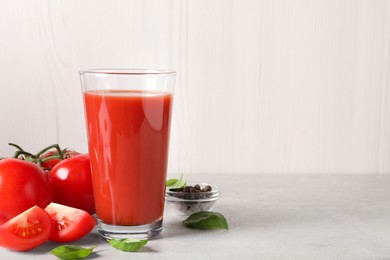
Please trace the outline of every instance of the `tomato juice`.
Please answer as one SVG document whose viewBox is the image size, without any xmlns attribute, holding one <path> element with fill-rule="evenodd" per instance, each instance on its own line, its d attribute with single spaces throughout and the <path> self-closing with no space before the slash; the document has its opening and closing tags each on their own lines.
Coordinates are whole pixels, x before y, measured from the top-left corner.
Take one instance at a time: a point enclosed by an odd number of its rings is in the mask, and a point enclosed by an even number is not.
<svg viewBox="0 0 390 260">
<path fill-rule="evenodd" d="M 172 99 L 172 94 L 163 92 L 145 91 L 93 90 L 84 92 L 84 99 L 91 166 L 95 202 L 97 217 L 107 224 L 129 226 L 147 224 L 162 219 L 163 212 L 170 126 Z"/>
</svg>

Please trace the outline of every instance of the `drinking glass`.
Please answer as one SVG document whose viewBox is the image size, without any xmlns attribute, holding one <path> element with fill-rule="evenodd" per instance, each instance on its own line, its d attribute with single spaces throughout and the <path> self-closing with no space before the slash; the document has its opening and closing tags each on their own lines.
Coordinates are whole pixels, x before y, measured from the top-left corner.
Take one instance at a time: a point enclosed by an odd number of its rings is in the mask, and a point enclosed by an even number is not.
<svg viewBox="0 0 390 260">
<path fill-rule="evenodd" d="M 129 69 L 99 69 L 80 71 L 81 84 L 82 88 L 92 176 L 98 231 L 104 237 L 109 239 L 132 238 L 150 238 L 160 233 L 162 229 L 164 199 L 171 117 L 175 77 L 175 71 Z"/>
</svg>

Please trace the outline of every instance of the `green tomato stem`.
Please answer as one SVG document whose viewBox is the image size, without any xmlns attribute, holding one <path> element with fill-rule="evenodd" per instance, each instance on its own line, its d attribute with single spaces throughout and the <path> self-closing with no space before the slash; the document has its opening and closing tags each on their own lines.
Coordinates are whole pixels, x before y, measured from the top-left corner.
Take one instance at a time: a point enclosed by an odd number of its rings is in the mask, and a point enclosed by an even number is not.
<svg viewBox="0 0 390 260">
<path fill-rule="evenodd" d="M 13 143 L 9 143 L 9 145 L 19 149 L 14 153 L 13 158 L 17 158 L 22 155 L 22 158 L 27 161 L 32 162 L 38 165 L 39 166 L 41 166 L 42 162 L 45 162 L 54 159 L 58 159 L 62 160 L 65 152 L 66 152 L 66 148 L 65 150 L 61 150 L 58 144 L 54 144 L 47 147 L 43 149 L 36 154 L 34 155 L 26 151 L 18 145 Z M 57 152 L 57 154 L 52 155 L 45 158 L 40 158 L 41 155 L 46 152 L 54 148 Z"/>
<path fill-rule="evenodd" d="M 14 147 L 18 149 L 19 150 L 23 151 L 25 149 L 22 149 L 19 145 L 12 143 L 8 143 L 9 145 Z"/>
<path fill-rule="evenodd" d="M 49 150 L 53 148 L 55 148 L 59 156 L 60 157 L 55 157 L 58 158 L 62 158 L 63 152 L 60 148 L 58 144 L 55 144 L 51 145 L 43 149 L 36 154 L 34 156 L 39 158 L 42 154 Z"/>
<path fill-rule="evenodd" d="M 19 146 L 13 143 L 9 143 L 9 145 L 14 147 L 18 149 L 15 153 L 14 152 L 13 158 L 18 158 L 21 154 L 26 156 L 29 157 L 35 157 L 32 154 L 25 151 Z"/>
</svg>

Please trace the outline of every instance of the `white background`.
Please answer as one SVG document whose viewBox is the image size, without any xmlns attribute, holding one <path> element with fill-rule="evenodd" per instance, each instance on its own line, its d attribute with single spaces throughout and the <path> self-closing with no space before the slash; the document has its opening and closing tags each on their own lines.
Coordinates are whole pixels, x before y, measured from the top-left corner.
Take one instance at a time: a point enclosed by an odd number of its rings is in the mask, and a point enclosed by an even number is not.
<svg viewBox="0 0 390 260">
<path fill-rule="evenodd" d="M 10 156 L 14 150 L 6 144 L 14 141 L 31 152 L 54 143 L 87 152 L 87 143 L 78 70 L 89 68 L 126 67 L 172 69 L 177 71 L 176 91 L 172 126 L 169 168 L 169 174 L 228 173 L 280 173 L 389 174 L 390 167 L 390 1 L 300 0 L 293 1 L 225 0 L 119 1 L 51 0 L 0 0 L 0 156 Z"/>
</svg>

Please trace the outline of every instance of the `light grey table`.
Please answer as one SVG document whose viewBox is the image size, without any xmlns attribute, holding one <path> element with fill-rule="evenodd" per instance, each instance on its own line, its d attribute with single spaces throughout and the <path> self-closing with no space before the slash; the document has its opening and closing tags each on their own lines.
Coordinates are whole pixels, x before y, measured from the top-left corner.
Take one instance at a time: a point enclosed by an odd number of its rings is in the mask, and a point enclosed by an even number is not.
<svg viewBox="0 0 390 260">
<path fill-rule="evenodd" d="M 90 259 L 252 259 L 341 259 L 390 260 L 390 175 L 253 175 L 196 175 L 186 176 L 187 180 L 194 181 L 208 182 L 219 186 L 221 190 L 221 197 L 214 210 L 224 214 L 230 225 L 230 230 L 202 231 L 188 229 L 181 224 L 182 219 L 174 215 L 171 209 L 167 208 L 164 219 L 164 230 L 158 238 L 150 241 L 139 253 L 128 253 L 116 250 L 104 241 L 94 232 L 74 244 L 85 246 L 99 245 Z M 28 252 L 13 252 L 0 248 L 0 259 L 57 259 L 48 252 L 57 245 L 53 243 L 48 243 Z"/>
</svg>

